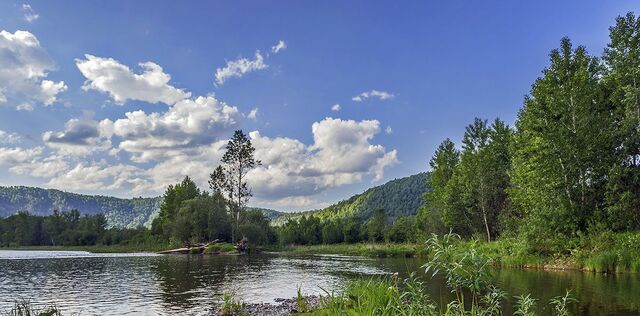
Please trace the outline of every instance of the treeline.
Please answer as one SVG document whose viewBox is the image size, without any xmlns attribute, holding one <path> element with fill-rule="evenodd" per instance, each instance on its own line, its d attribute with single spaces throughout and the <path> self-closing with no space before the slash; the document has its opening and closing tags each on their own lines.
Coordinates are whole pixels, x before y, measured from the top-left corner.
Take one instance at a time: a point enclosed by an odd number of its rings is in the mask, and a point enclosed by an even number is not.
<svg viewBox="0 0 640 316">
<path fill-rule="evenodd" d="M 278 228 L 279 239 L 282 244 L 312 245 L 319 244 L 353 243 L 362 242 L 392 242 L 397 243 L 412 242 L 416 241 L 416 233 L 415 216 L 405 216 L 397 218 L 395 222 L 391 223 L 384 209 L 378 209 L 373 212 L 373 216 L 369 219 L 365 221 L 357 217 L 342 218 L 323 220 L 318 217 L 313 215 L 290 219 L 282 226 Z"/>
<path fill-rule="evenodd" d="M 55 210 L 52 215 L 46 216 L 31 215 L 27 213 L 20 213 L 4 218 L 0 218 L 0 247 L 27 246 L 80 246 L 107 245 L 117 245 L 131 243 L 142 243 L 149 238 L 148 230 L 144 228 L 130 229 L 115 228 L 107 229 L 107 221 L 103 214 L 81 216 L 78 210 L 63 212 Z"/>
<path fill-rule="evenodd" d="M 550 52 L 550 63 L 541 76 L 535 81 L 513 128 L 498 119 L 490 123 L 479 118 L 466 128 L 460 151 L 448 138 L 440 145 L 430 162 L 433 172 L 428 182 L 432 190 L 425 195 L 426 204 L 418 214 L 418 225 L 424 233 L 443 233 L 450 229 L 463 236 L 478 236 L 490 240 L 502 235 L 523 236 L 534 251 L 559 253 L 569 248 L 565 240 L 603 231 L 627 231 L 640 229 L 640 19 L 630 13 L 617 19 L 615 26 L 610 28 L 610 42 L 600 58 L 589 54 L 583 46 L 574 47 L 568 38 L 562 39 L 560 47 Z"/>
<path fill-rule="evenodd" d="M 217 240 L 228 242 L 236 241 L 232 235 L 235 214 L 238 223 L 237 236 L 247 238 L 251 244 L 260 245 L 276 242 L 277 237 L 268 220 L 259 209 L 241 209 L 234 212 L 235 205 L 218 192 L 212 193 L 201 191 L 189 177 L 185 177 L 183 181 L 175 185 L 170 185 L 165 192 L 159 215 L 152 223 L 151 234 L 172 245 L 176 245 L 186 242 L 196 243 Z"/>
</svg>

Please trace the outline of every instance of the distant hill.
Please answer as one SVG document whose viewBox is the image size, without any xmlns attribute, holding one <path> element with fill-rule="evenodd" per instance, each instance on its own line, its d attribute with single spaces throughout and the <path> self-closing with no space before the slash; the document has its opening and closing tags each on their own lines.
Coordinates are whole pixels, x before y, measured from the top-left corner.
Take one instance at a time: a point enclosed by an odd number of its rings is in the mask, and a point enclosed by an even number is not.
<svg viewBox="0 0 640 316">
<path fill-rule="evenodd" d="M 54 209 L 65 211 L 76 209 L 83 214 L 93 215 L 99 213 L 104 214 L 110 227 L 135 227 L 139 225 L 150 225 L 154 213 L 158 210 L 162 200 L 162 197 L 122 199 L 113 197 L 94 195 L 85 195 L 66 192 L 58 190 L 19 186 L 5 187 L 0 187 L 0 217 L 6 217 L 21 212 L 28 212 L 35 215 L 51 215 Z"/>
<path fill-rule="evenodd" d="M 400 216 L 411 215 L 415 215 L 423 200 L 424 193 L 428 190 L 427 181 L 430 173 L 421 173 L 411 176 L 393 180 L 382 185 L 371 188 L 360 194 L 355 195 L 348 199 L 327 207 L 323 209 L 303 212 L 285 213 L 271 221 L 275 225 L 281 225 L 289 219 L 312 214 L 323 219 L 341 218 L 355 216 L 367 219 L 371 216 L 374 210 L 380 208 L 384 209 L 389 217 L 394 219 Z"/>
<path fill-rule="evenodd" d="M 266 218 L 271 221 L 280 217 L 286 214 L 285 212 L 278 211 L 271 209 L 262 208 L 256 207 L 247 207 L 244 209 L 249 210 L 257 210 L 261 211 Z"/>
<path fill-rule="evenodd" d="M 101 213 L 105 214 L 109 227 L 127 227 L 131 228 L 141 225 L 150 226 L 151 222 L 157 215 L 163 197 L 123 199 L 109 196 L 76 194 L 53 189 L 19 186 L 4 187 L 0 186 L 0 217 L 6 217 L 21 212 L 28 212 L 35 215 L 51 215 L 55 209 L 62 211 L 77 209 L 83 214 L 91 215 Z M 365 219 L 369 218 L 374 210 L 378 208 L 384 208 L 390 218 L 406 215 L 415 215 L 422 202 L 424 193 L 427 189 L 426 181 L 429 173 L 420 173 L 411 176 L 393 180 L 382 185 L 371 188 L 362 193 L 323 209 L 303 212 L 287 213 L 274 210 L 254 207 L 248 208 L 260 210 L 275 225 L 280 225 L 290 218 L 296 218 L 306 214 L 313 214 L 322 218 L 339 218 L 353 216 L 359 216 Z"/>
</svg>

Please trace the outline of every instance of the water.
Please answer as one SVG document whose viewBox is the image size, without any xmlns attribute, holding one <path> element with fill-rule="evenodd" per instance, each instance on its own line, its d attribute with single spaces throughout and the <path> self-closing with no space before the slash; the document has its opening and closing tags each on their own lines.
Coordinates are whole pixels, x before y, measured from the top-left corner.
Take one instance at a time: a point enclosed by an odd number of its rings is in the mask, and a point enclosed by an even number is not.
<svg viewBox="0 0 640 316">
<path fill-rule="evenodd" d="M 67 313 L 86 315 L 174 315 L 179 312 L 184 315 L 204 315 L 221 297 L 223 292 L 233 290 L 246 302 L 272 302 L 276 298 L 295 297 L 298 285 L 305 294 L 321 294 L 323 290 L 338 290 L 351 278 L 365 276 L 384 275 L 398 272 L 405 277 L 409 271 L 416 271 L 423 262 L 419 259 L 376 259 L 340 256 L 286 256 L 272 255 L 242 256 L 160 256 L 152 254 L 93 254 L 85 252 L 45 251 L 0 251 L 0 314 L 12 306 L 16 299 L 27 298 L 38 304 L 54 304 Z M 547 300 L 554 296 L 564 294 L 565 289 L 571 289 L 580 302 L 573 308 L 576 315 L 640 315 L 640 276 L 632 274 L 620 275 L 605 275 L 575 272 L 524 271 L 506 269 L 493 271 L 496 281 L 501 288 L 509 293 L 510 300 L 506 302 L 508 313 L 513 296 L 528 292 L 538 299 L 542 314 L 548 314 Z M 450 296 L 441 279 L 431 280 L 427 278 L 429 295 L 438 303 L 447 301 Z"/>
</svg>

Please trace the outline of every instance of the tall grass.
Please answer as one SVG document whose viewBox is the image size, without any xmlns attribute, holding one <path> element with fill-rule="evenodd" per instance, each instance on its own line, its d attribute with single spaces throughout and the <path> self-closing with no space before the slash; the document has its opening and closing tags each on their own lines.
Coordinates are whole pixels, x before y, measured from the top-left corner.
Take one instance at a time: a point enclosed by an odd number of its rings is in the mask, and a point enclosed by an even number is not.
<svg viewBox="0 0 640 316">
<path fill-rule="evenodd" d="M 1 315 L 14 316 L 62 316 L 62 314 L 57 307 L 51 306 L 40 309 L 36 307 L 28 301 L 24 300 L 14 302 L 14 306 L 9 310 Z"/>
<path fill-rule="evenodd" d="M 220 316 L 231 316 L 244 315 L 247 313 L 243 313 L 242 309 L 244 305 L 241 301 L 236 298 L 236 293 L 234 290 L 230 290 L 223 293 L 223 301 L 219 313 Z"/>
<path fill-rule="evenodd" d="M 443 306 L 439 306 L 425 294 L 424 283 L 413 274 L 402 282 L 397 279 L 397 275 L 391 278 L 358 280 L 349 283 L 342 294 L 327 293 L 321 308 L 307 314 L 312 315 L 378 315 L 382 316 L 427 315 L 464 315 L 479 316 L 502 315 L 503 304 L 507 294 L 491 283 L 489 272 L 492 260 L 477 250 L 477 243 L 465 244 L 465 251 L 460 251 L 460 237 L 451 233 L 441 237 L 433 235 L 426 244 L 431 256 L 423 268 L 433 276 L 440 274 L 444 275 L 447 287 L 454 293 L 454 299 Z M 517 297 L 514 315 L 530 316 L 535 314 L 535 300 L 529 295 Z M 565 296 L 557 297 L 550 301 L 556 315 L 567 316 L 569 310 L 568 306 L 575 301 L 568 292 Z"/>
</svg>

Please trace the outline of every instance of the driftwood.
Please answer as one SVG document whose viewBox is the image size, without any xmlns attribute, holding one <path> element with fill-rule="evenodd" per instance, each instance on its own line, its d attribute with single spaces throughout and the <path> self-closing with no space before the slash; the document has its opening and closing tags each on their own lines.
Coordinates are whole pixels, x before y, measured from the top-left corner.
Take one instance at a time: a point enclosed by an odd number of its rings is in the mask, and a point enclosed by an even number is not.
<svg viewBox="0 0 640 316">
<path fill-rule="evenodd" d="M 199 243 L 193 244 L 189 242 L 185 242 L 184 247 L 168 250 L 156 252 L 159 254 L 190 254 L 193 248 L 198 249 L 201 254 L 208 246 L 218 244 L 220 240 L 216 239 L 216 240 L 210 242 L 204 243 Z M 234 246 L 238 252 L 246 252 L 248 249 L 248 239 L 244 238 Z"/>
<path fill-rule="evenodd" d="M 204 243 L 200 243 L 192 244 L 188 242 L 184 242 L 184 246 L 185 247 L 168 250 L 157 252 L 159 254 L 188 254 L 192 251 L 191 250 L 195 248 L 200 249 L 200 252 L 204 251 L 208 246 L 213 245 L 218 243 L 220 241 L 217 239 L 215 240 L 210 242 Z"/>
</svg>

